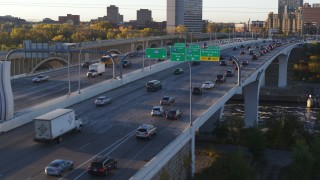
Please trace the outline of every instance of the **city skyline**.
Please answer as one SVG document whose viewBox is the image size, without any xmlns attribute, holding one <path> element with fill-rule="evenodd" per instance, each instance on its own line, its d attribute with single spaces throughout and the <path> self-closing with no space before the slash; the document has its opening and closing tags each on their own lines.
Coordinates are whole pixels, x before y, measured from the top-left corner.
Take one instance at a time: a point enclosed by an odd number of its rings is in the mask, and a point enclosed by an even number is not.
<svg viewBox="0 0 320 180">
<path fill-rule="evenodd" d="M 0 16 L 10 15 L 31 21 L 41 21 L 45 18 L 50 18 L 57 21 L 59 16 L 64 16 L 67 14 L 80 15 L 80 21 L 89 21 L 96 18 L 106 16 L 108 6 L 113 5 L 119 7 L 119 13 L 124 16 L 124 21 L 126 22 L 130 20 L 136 20 L 137 10 L 142 9 L 148 9 L 152 11 L 152 16 L 153 20 L 159 22 L 166 21 L 166 16 L 167 0 L 162 0 L 158 1 L 152 0 L 146 2 L 143 0 L 135 0 L 134 4 L 131 0 L 108 0 L 107 2 L 104 0 L 96 0 L 93 4 L 83 0 L 69 0 L 67 3 L 62 0 L 48 0 L 44 2 L 40 0 L 29 0 L 28 2 L 12 1 L 11 2 L 0 0 L 1 9 Z M 215 22 L 232 22 L 236 23 L 243 22 L 247 22 L 250 18 L 251 22 L 257 20 L 264 21 L 267 19 L 269 11 L 270 12 L 278 13 L 278 0 L 267 1 L 263 0 L 247 0 L 245 4 L 243 1 L 231 0 L 213 2 L 212 0 L 203 0 L 203 20 L 207 20 Z M 319 0 L 305 0 L 304 3 L 314 4 L 315 3 L 320 3 Z"/>
</svg>

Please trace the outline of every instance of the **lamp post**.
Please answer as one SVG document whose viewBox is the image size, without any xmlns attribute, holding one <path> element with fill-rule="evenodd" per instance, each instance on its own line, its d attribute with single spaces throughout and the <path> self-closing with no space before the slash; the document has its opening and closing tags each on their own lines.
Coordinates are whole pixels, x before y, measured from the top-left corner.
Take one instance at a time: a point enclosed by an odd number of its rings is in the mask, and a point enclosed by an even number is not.
<svg viewBox="0 0 320 180">
<path fill-rule="evenodd" d="M 68 95 L 71 95 L 71 88 L 70 73 L 70 58 L 69 45 L 67 47 L 67 51 L 68 65 L 68 69 L 67 73 L 68 75 L 67 74 L 68 78 Z"/>
<path fill-rule="evenodd" d="M 81 69 L 80 65 L 81 61 L 82 49 L 81 43 L 78 44 L 78 45 L 80 48 L 80 50 L 78 62 L 78 68 L 79 72 L 78 77 L 78 94 L 81 94 L 80 88 L 81 80 L 80 76 L 81 74 Z"/>
</svg>

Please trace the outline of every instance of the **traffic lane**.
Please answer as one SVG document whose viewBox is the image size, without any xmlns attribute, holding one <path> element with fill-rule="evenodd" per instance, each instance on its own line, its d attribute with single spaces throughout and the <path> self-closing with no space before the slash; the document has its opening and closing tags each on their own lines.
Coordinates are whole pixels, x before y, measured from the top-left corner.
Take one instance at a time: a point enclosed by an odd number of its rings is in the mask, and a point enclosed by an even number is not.
<svg viewBox="0 0 320 180">
<path fill-rule="evenodd" d="M 100 139 L 101 137 L 100 133 L 101 134 L 102 134 L 110 129 L 112 129 L 113 125 L 110 125 L 111 123 L 105 120 L 107 118 L 100 118 L 100 119 L 91 116 L 87 118 L 91 120 L 96 120 L 95 123 L 100 122 L 100 123 L 103 122 L 107 123 L 104 125 L 97 124 L 96 126 L 92 125 L 88 124 L 90 123 L 86 123 L 85 117 L 82 117 L 84 120 L 86 124 L 85 125 L 87 126 L 86 129 L 90 127 L 95 127 L 93 130 L 90 131 L 100 134 L 98 136 Z M 150 96 L 152 97 L 154 95 L 151 93 L 147 93 L 145 90 L 144 84 L 145 84 L 146 81 L 144 79 L 143 83 L 137 83 L 140 84 L 138 85 L 143 84 L 141 87 L 140 85 L 141 91 L 141 92 L 145 93 Z M 150 109 L 148 110 L 144 113 L 139 113 L 138 111 L 134 111 L 134 112 L 138 112 L 138 114 L 146 114 L 148 117 L 141 119 L 148 119 L 149 115 L 150 117 L 151 105 L 155 102 L 151 102 L 150 100 Z M 50 159 L 54 159 L 53 157 L 51 158 L 49 156 L 47 161 L 45 161 L 46 163 L 40 163 L 42 164 L 41 167 L 37 168 L 34 172 L 41 172 L 41 168 L 42 170 L 43 168 L 48 161 Z M 88 109 L 90 106 L 95 108 L 94 103 L 93 105 L 93 100 L 89 101 L 84 101 L 86 102 L 90 104 L 91 105 L 84 105 L 90 113 L 90 108 Z M 89 148 L 89 153 L 90 152 L 92 152 L 97 147 L 93 146 L 95 148 L 90 148 L 92 146 L 86 146 L 85 150 L 86 149 Z M 107 111 L 106 113 L 112 116 L 111 112 L 113 112 L 112 108 L 110 108 L 111 113 Z M 129 96 L 133 98 L 137 96 L 132 96 L 132 94 L 128 93 Z M 87 136 L 93 138 L 94 140 L 98 139 L 91 135 L 92 136 Z M 177 78 L 182 77 L 184 76 L 171 76 Z M 187 107 L 188 105 L 187 100 L 186 102 L 182 103 L 185 104 Z M 107 117 L 102 114 L 101 113 L 100 117 Z M 116 117 L 114 118 L 117 119 L 121 120 L 122 118 Z M 186 117 L 186 122 L 188 122 L 189 117 Z M 123 98 L 130 101 L 133 101 L 128 98 Z M 103 144 L 102 142 L 99 142 L 98 145 Z M 164 78 L 167 74 L 168 73 L 164 73 Z M 189 123 L 184 123 L 184 125 L 187 125 Z M 159 101 L 158 97 L 156 101 L 159 102 Z M 126 100 L 124 103 L 127 104 L 128 104 Z M 136 104 L 134 104 L 132 105 L 136 107 Z M 188 76 L 184 78 L 188 79 Z M 84 137 L 81 137 L 81 139 L 84 139 Z M 107 142 L 108 142 L 108 140 L 104 140 Z M 114 134 L 118 134 L 116 133 L 111 133 Z M 143 108 L 141 109 L 145 109 L 147 108 Z M 168 71 L 172 72 L 171 70 Z M 124 120 L 125 118 L 125 117 L 123 118 Z M 126 123 L 125 123 L 126 125 L 128 124 Z M 31 129 L 30 133 L 32 131 Z M 77 138 L 77 136 L 74 137 Z M 131 108 L 126 108 L 129 109 Z M 142 118 L 137 118 L 140 119 Z M 155 121 L 158 122 L 160 121 Z M 33 160 L 35 159 L 34 157 Z"/>
<path fill-rule="evenodd" d="M 49 100 L 68 94 L 69 90 L 69 82 L 67 78 L 67 69 L 62 69 L 57 72 L 50 72 L 49 75 L 51 78 L 46 82 L 36 83 L 32 83 L 32 77 L 17 79 L 12 81 L 13 96 L 14 96 L 15 111 L 20 111 L 26 107 L 25 103 L 29 104 L 36 105 Z M 81 89 L 103 81 L 112 78 L 112 68 L 106 68 L 106 72 L 104 75 L 93 78 L 87 78 L 86 76 L 87 68 L 81 68 L 80 83 L 80 92 Z M 79 88 L 79 74 L 78 67 L 71 67 L 70 70 L 70 92 L 78 92 Z M 134 68 L 123 68 L 123 74 L 131 72 L 137 69 Z M 137 60 L 136 63 L 141 62 Z"/>
</svg>

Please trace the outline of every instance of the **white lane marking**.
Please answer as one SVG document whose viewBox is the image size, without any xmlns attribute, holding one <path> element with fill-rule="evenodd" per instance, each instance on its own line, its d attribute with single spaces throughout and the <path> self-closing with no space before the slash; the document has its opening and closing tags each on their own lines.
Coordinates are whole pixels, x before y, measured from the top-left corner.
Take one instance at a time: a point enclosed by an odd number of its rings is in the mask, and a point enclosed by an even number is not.
<svg viewBox="0 0 320 180">
<path fill-rule="evenodd" d="M 64 178 L 65 177 L 69 175 L 74 172 L 74 171 L 79 169 L 90 161 L 94 159 L 97 156 L 101 154 L 105 151 L 113 147 L 114 146 L 118 147 L 119 146 L 127 140 L 135 133 L 137 129 L 136 129 L 124 136 L 120 139 L 109 146 L 102 150 L 98 153 L 94 155 L 94 156 L 83 163 L 81 164 L 70 172 L 65 175 L 64 177 L 60 178 L 59 179 L 59 180 L 63 180 Z M 86 170 L 84 171 L 76 177 L 73 179 L 77 179 L 81 177 L 86 171 Z M 108 153 L 106 154 L 108 154 L 115 150 L 115 148 L 114 148 Z M 116 144 L 120 143 L 119 144 L 119 145 Z"/>
<path fill-rule="evenodd" d="M 86 144 L 80 148 L 79 149 L 81 150 L 89 145 L 91 143 L 88 143 Z"/>
</svg>

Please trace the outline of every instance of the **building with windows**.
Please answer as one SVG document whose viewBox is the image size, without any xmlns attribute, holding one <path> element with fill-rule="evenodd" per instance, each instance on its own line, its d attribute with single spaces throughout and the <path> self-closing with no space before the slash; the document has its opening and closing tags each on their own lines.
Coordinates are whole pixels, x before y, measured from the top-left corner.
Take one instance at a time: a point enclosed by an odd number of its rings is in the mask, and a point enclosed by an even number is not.
<svg viewBox="0 0 320 180">
<path fill-rule="evenodd" d="M 146 27 L 146 24 L 152 21 L 152 12 L 150 10 L 146 9 L 141 9 L 137 11 L 137 25 L 142 27 Z"/>
<path fill-rule="evenodd" d="M 302 18 L 302 22 L 303 30 L 304 34 L 308 34 L 315 35 L 320 33 L 320 6 L 316 5 L 318 4 L 313 4 L 312 6 L 307 3 L 306 2 L 302 8 L 301 7 Z"/>
<path fill-rule="evenodd" d="M 123 15 L 119 14 L 119 9 L 118 7 L 114 5 L 109 5 L 111 6 L 107 7 L 107 21 L 111 23 L 118 24 L 123 22 Z"/>
<path fill-rule="evenodd" d="M 58 19 L 59 23 L 64 24 L 62 23 L 67 23 L 73 25 L 80 25 L 80 15 L 77 15 L 67 14 L 67 16 L 59 16 Z"/>
<path fill-rule="evenodd" d="M 303 6 L 303 0 L 278 0 L 278 14 L 280 15 L 285 13 L 285 12 L 289 13 L 293 13 L 301 7 Z"/>
<path fill-rule="evenodd" d="M 278 0 L 278 13 L 280 25 L 279 27 L 279 31 L 280 33 L 289 34 L 293 32 L 295 32 L 294 31 L 296 24 L 295 25 L 296 19 L 296 14 L 299 9 L 299 8 L 303 6 L 303 0 Z"/>
<path fill-rule="evenodd" d="M 167 32 L 171 34 L 175 32 L 175 28 L 180 25 L 182 25 L 186 27 L 187 28 L 187 32 L 194 33 L 201 33 L 202 31 L 202 9 L 203 1 L 201 0 L 167 0 Z"/>
</svg>

